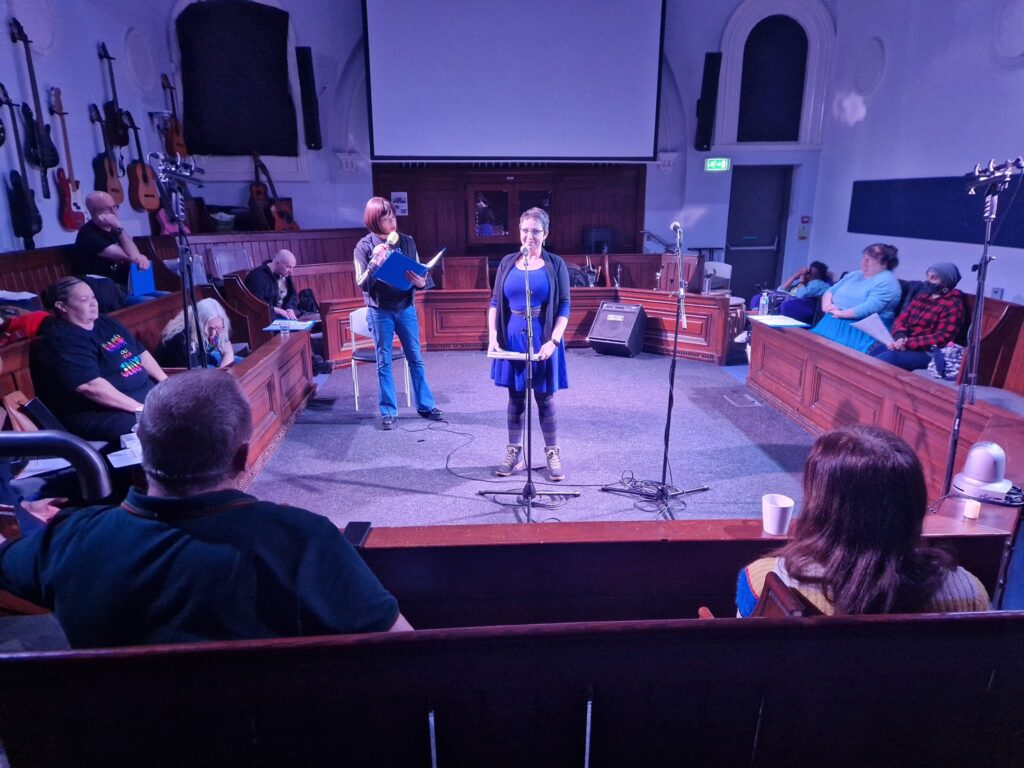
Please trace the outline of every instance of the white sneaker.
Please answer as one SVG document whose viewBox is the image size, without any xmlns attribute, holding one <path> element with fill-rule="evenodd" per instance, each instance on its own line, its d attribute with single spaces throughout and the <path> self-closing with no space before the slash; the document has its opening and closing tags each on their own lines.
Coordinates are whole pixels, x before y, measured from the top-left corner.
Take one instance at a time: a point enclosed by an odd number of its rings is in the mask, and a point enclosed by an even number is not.
<svg viewBox="0 0 1024 768">
<path fill-rule="evenodd" d="M 555 482 L 563 480 L 565 476 L 560 459 L 560 450 L 558 446 L 546 446 L 544 450 L 547 464 L 547 468 L 549 480 Z"/>
<path fill-rule="evenodd" d="M 522 454 L 522 445 L 508 444 L 505 455 L 502 461 L 495 470 L 495 475 L 501 477 L 506 477 L 525 468 L 525 461 Z"/>
</svg>

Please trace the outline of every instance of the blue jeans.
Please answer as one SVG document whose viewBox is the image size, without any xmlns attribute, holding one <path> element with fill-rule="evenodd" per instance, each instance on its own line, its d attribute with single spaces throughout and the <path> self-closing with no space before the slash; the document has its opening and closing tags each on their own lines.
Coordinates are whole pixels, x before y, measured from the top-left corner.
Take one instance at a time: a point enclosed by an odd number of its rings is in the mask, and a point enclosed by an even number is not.
<svg viewBox="0 0 1024 768">
<path fill-rule="evenodd" d="M 411 383 L 417 411 L 429 411 L 435 407 L 435 401 L 425 377 L 425 368 L 418 338 L 418 323 L 415 305 L 411 304 L 403 310 L 393 310 L 369 307 L 367 317 L 368 323 L 375 345 L 379 391 L 379 408 L 382 416 L 396 417 L 397 403 L 392 368 L 393 351 L 392 347 L 394 335 L 397 334 L 409 364 Z"/>
<path fill-rule="evenodd" d="M 874 345 L 868 350 L 868 354 L 880 360 L 896 366 L 908 371 L 927 368 L 931 358 L 930 354 L 926 351 L 908 350 L 889 350 L 883 345 L 879 343 Z"/>
</svg>

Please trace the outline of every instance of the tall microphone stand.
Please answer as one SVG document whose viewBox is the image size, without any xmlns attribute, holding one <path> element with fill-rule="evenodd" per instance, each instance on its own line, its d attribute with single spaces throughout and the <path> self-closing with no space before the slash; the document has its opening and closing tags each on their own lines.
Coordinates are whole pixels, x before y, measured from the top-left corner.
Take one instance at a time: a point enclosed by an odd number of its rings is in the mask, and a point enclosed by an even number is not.
<svg viewBox="0 0 1024 768">
<path fill-rule="evenodd" d="M 190 371 L 193 367 L 191 352 L 193 338 L 196 342 L 200 367 L 206 369 L 208 361 L 200 327 L 192 268 L 193 258 L 185 233 L 184 188 L 185 183 L 199 184 L 198 180 L 189 178 L 193 172 L 200 172 L 190 163 L 184 163 L 179 156 L 173 160 L 159 153 L 152 153 L 149 157 L 157 162 L 153 167 L 161 200 L 174 227 L 178 254 L 178 269 L 182 287 L 183 319 L 184 342 L 187 355 L 187 367 Z"/>
<path fill-rule="evenodd" d="M 670 366 L 668 400 L 664 437 L 662 471 L 660 483 L 644 482 L 627 487 L 613 485 L 603 486 L 602 491 L 639 496 L 656 505 L 661 515 L 670 519 L 675 519 L 670 502 L 675 497 L 709 490 L 709 486 L 703 485 L 687 489 L 677 488 L 668 484 L 668 455 L 670 442 L 672 415 L 674 404 L 674 388 L 680 327 L 685 321 L 684 299 L 686 287 L 682 266 L 682 229 L 676 224 L 672 224 L 675 235 L 675 250 L 677 265 L 676 309 L 672 356 Z"/>
<path fill-rule="evenodd" d="M 950 492 L 964 408 L 965 404 L 974 404 L 980 356 L 980 345 L 984 315 L 985 289 L 988 265 L 995 258 L 989 254 L 993 224 L 997 216 L 999 194 L 1006 190 L 1013 175 L 1024 169 L 1024 159 L 1019 157 L 998 167 L 991 160 L 987 167 L 976 166 L 974 171 L 966 175 L 966 186 L 969 195 L 974 195 L 980 187 L 985 189 L 983 215 L 985 230 L 982 254 L 978 263 L 974 268 L 977 273 L 976 300 L 968 335 L 966 366 L 962 373 L 948 447 L 942 494 L 946 496 Z"/>
<path fill-rule="evenodd" d="M 525 511 L 525 522 L 532 523 L 532 512 L 534 500 L 540 496 L 579 496 L 581 492 L 572 490 L 556 491 L 536 491 L 532 478 L 532 415 L 534 344 L 532 296 L 529 277 L 529 252 L 524 255 L 524 270 L 526 329 L 527 342 L 525 378 L 526 400 L 525 460 L 526 466 L 526 481 L 521 493 L 505 491 L 478 491 L 481 496 L 498 496 L 511 495 L 520 499 Z"/>
</svg>

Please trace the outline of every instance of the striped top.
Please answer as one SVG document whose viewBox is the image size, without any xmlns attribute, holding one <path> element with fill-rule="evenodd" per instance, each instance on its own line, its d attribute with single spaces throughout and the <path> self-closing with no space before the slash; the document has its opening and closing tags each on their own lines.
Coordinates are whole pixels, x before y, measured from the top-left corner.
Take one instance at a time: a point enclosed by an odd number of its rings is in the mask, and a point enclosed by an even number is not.
<svg viewBox="0 0 1024 768">
<path fill-rule="evenodd" d="M 751 614 L 763 591 L 765 579 L 769 572 L 775 572 L 787 586 L 797 591 L 824 614 L 831 615 L 835 612 L 817 584 L 801 584 L 787 573 L 783 559 L 776 557 L 766 557 L 758 560 L 746 566 L 739 572 L 736 596 L 737 616 L 745 618 Z M 985 611 L 989 606 L 989 597 L 985 588 L 973 574 L 958 566 L 955 570 L 949 572 L 943 584 L 919 613 L 939 613 Z"/>
</svg>

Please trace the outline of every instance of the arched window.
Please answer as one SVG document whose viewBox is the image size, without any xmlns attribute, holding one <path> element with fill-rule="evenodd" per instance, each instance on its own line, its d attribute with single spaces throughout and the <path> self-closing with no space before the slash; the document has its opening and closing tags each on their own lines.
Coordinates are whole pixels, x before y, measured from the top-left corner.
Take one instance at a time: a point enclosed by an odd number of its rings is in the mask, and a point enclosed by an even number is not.
<svg viewBox="0 0 1024 768">
<path fill-rule="evenodd" d="M 788 16 L 774 15 L 761 20 L 751 31 L 744 46 L 737 132 L 737 142 L 795 142 L 799 140 L 808 47 L 807 36 L 800 24 Z"/>
</svg>

